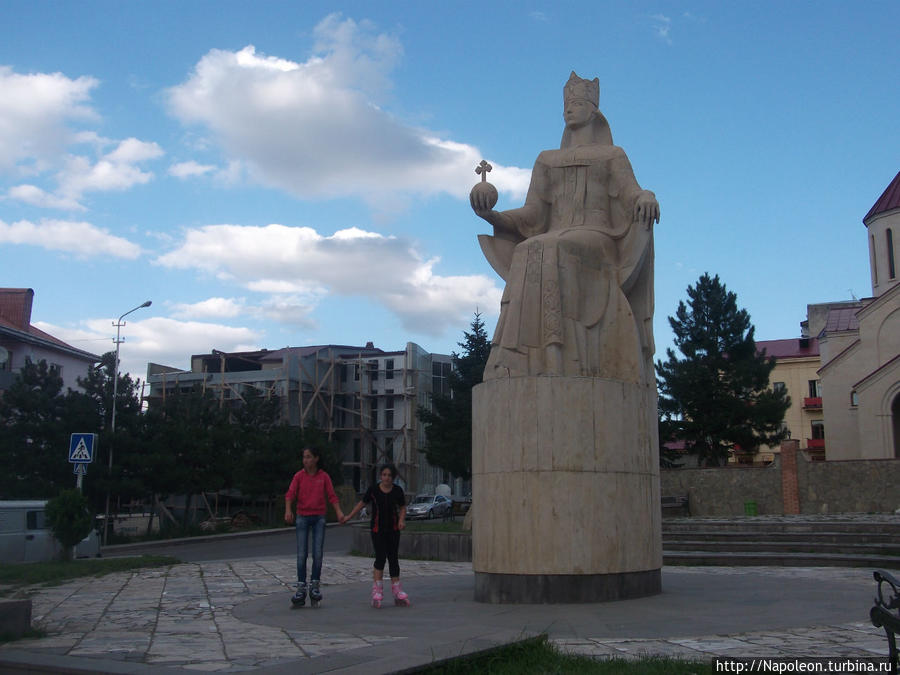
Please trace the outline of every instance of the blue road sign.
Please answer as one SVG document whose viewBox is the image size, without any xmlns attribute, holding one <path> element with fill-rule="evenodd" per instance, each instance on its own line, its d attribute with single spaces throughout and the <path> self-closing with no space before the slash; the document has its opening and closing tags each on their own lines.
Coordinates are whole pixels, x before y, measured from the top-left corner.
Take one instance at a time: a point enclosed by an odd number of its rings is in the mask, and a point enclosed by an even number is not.
<svg viewBox="0 0 900 675">
<path fill-rule="evenodd" d="M 79 464 L 90 463 L 93 461 L 93 453 L 96 443 L 96 434 L 88 433 L 72 433 L 70 439 L 69 455 L 68 462 Z"/>
</svg>

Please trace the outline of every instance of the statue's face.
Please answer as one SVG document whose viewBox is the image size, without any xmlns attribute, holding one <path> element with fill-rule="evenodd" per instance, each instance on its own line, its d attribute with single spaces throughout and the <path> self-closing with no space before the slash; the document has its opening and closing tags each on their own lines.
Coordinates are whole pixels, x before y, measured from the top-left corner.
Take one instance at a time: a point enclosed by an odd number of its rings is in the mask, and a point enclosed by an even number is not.
<svg viewBox="0 0 900 675">
<path fill-rule="evenodd" d="M 566 101 L 564 108 L 564 119 L 567 127 L 571 129 L 582 127 L 588 123 L 596 109 L 591 103 L 583 99 L 575 98 Z"/>
</svg>

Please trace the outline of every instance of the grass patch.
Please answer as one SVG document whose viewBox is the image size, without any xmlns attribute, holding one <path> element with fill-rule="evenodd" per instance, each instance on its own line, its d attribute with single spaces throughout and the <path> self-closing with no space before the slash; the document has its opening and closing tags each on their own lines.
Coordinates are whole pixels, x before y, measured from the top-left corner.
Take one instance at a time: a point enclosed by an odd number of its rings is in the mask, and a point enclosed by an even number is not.
<svg viewBox="0 0 900 675">
<path fill-rule="evenodd" d="M 463 519 L 459 518 L 453 521 L 433 520 L 426 520 L 406 521 L 405 532 L 463 532 Z"/>
<path fill-rule="evenodd" d="M 414 672 L 430 675 L 461 675 L 475 672 L 488 675 L 518 675 L 522 673 L 541 675 L 693 675 L 712 673 L 712 665 L 707 662 L 692 662 L 666 658 L 643 658 L 634 660 L 616 659 L 597 660 L 590 657 L 564 653 L 549 642 L 545 634 L 468 657 L 461 657 L 419 669 Z"/>
<path fill-rule="evenodd" d="M 0 585 L 4 586 L 0 591 L 0 595 L 9 596 L 23 587 L 39 584 L 56 584 L 76 578 L 91 576 L 96 577 L 112 573 L 150 567 L 151 568 L 167 566 L 180 563 L 179 559 L 171 556 L 149 555 L 103 559 L 81 559 L 65 562 L 55 561 L 0 565 Z"/>
</svg>

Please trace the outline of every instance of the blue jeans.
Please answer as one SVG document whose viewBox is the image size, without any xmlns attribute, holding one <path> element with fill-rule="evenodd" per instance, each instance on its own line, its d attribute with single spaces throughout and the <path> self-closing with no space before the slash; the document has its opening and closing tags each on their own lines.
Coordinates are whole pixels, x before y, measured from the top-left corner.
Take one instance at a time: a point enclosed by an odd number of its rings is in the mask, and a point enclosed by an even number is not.
<svg viewBox="0 0 900 675">
<path fill-rule="evenodd" d="M 312 537 L 312 550 L 313 562 L 310 581 L 320 581 L 323 558 L 326 517 L 322 515 L 304 516 L 298 515 L 296 519 L 297 551 L 297 568 L 298 580 L 301 584 L 306 582 L 306 575 L 307 559 L 309 551 L 309 538 Z"/>
</svg>

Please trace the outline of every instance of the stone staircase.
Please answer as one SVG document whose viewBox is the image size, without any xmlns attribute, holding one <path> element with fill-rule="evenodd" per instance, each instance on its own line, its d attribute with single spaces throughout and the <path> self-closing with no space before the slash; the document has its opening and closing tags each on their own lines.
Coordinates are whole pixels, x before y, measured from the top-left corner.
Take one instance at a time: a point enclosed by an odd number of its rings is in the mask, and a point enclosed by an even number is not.
<svg viewBox="0 0 900 675">
<path fill-rule="evenodd" d="M 831 516 L 766 516 L 724 519 L 706 518 L 682 518 L 662 519 L 664 565 L 708 565 L 741 566 L 757 565 L 815 567 L 819 566 L 868 567 L 900 571 L 900 517 L 886 514 Z"/>
</svg>

